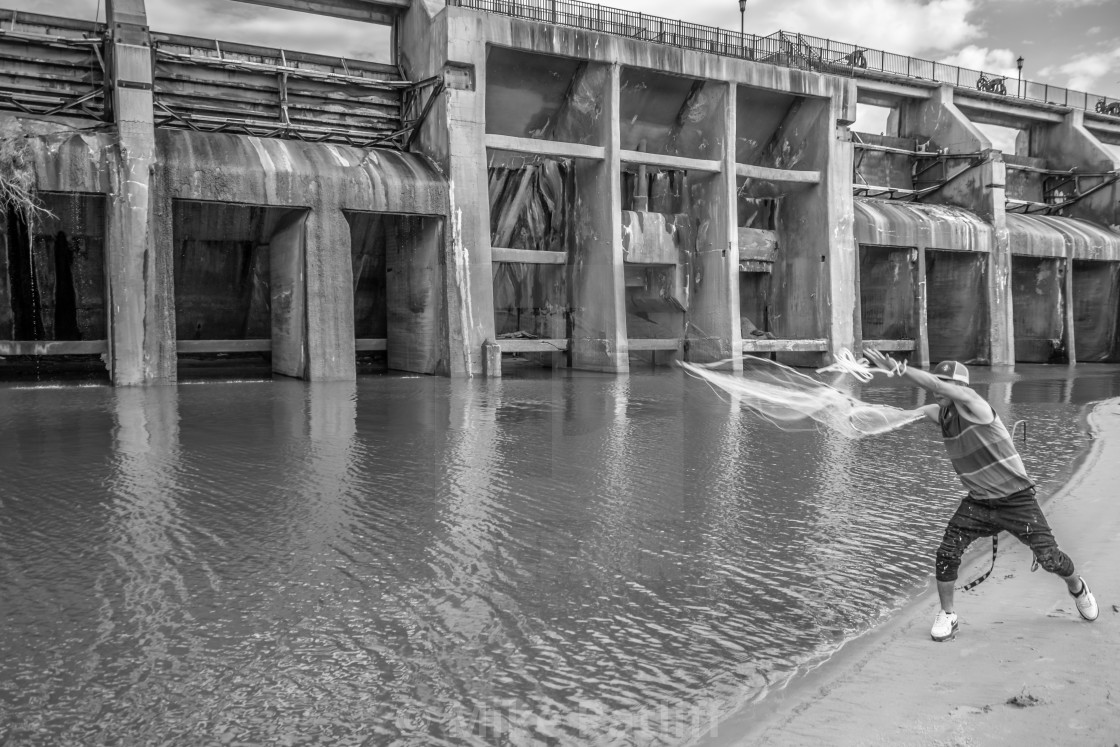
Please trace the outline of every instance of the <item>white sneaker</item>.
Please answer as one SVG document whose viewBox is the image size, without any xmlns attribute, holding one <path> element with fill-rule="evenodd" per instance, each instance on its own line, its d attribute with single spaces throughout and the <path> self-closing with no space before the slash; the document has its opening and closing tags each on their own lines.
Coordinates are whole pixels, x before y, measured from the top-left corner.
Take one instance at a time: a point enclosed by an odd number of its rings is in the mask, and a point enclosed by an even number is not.
<svg viewBox="0 0 1120 747">
<path fill-rule="evenodd" d="M 1099 610 L 1094 596 L 1089 589 L 1083 578 L 1078 577 L 1082 584 L 1082 588 L 1080 592 L 1076 594 L 1071 594 L 1074 598 L 1076 607 L 1078 612 L 1082 618 L 1088 621 L 1094 621 L 1098 616 Z"/>
<path fill-rule="evenodd" d="M 948 613 L 940 609 L 932 626 L 931 636 L 934 641 L 942 642 L 954 638 L 958 629 L 957 615 L 954 613 Z"/>
</svg>

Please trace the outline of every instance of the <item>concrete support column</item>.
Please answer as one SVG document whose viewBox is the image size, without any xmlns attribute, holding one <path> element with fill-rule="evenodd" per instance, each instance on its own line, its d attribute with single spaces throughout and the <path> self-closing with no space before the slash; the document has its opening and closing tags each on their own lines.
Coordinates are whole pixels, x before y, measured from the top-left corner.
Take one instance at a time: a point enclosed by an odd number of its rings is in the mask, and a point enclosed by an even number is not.
<svg viewBox="0 0 1120 747">
<path fill-rule="evenodd" d="M 722 143 L 721 172 L 708 178 L 695 205 L 701 212 L 696 242 L 696 256 L 692 271 L 692 295 L 686 332 L 688 359 L 695 362 L 711 362 L 731 358 L 735 370 L 742 370 L 742 338 L 741 334 L 738 266 L 737 191 L 735 138 L 736 134 L 736 84 L 730 83 L 721 87 L 724 100 L 716 109 L 721 120 L 714 123 L 712 138 Z"/>
<path fill-rule="evenodd" d="M 916 250 L 917 256 L 917 277 L 915 297 L 916 306 L 915 310 L 917 335 L 915 341 L 915 347 L 909 364 L 925 368 L 930 364 L 930 356 L 928 326 L 928 296 L 926 278 L 926 247 L 920 247 Z"/>
<path fill-rule="evenodd" d="M 829 354 L 834 358 L 842 348 L 855 349 L 857 335 L 859 254 L 854 235 L 854 201 L 851 180 L 853 169 L 854 148 L 848 136 L 845 114 L 835 96 L 831 101 L 828 122 L 832 126 L 825 128 L 828 138 L 826 161 L 822 169 L 821 196 L 824 200 L 825 224 L 823 232 L 824 244 L 829 247 L 826 277 L 827 289 L 824 312 Z"/>
<path fill-rule="evenodd" d="M 439 261 L 444 244 L 442 221 L 436 218 L 411 219 L 400 227 L 395 240 L 388 243 L 385 257 L 386 275 L 387 329 L 389 367 L 394 370 L 431 374 L 438 373 L 439 360 L 444 351 L 439 339 L 441 328 L 440 319 L 443 306 L 442 286 L 439 282 L 440 270 Z M 500 376 L 500 350 L 496 344 L 490 343 L 491 348 L 497 349 L 497 358 L 482 355 L 483 373 L 487 376 Z"/>
<path fill-rule="evenodd" d="M 170 229 L 159 231 L 155 229 L 155 201 L 152 197 L 156 160 L 152 94 L 153 71 L 144 0 L 108 0 L 107 15 L 110 38 L 107 54 L 117 141 L 106 153 L 108 181 L 106 228 L 106 286 L 110 376 L 116 386 L 175 382 L 174 300 L 170 244 L 156 243 L 156 235 L 170 235 Z"/>
<path fill-rule="evenodd" d="M 1006 168 L 997 151 L 990 151 L 987 159 L 979 168 L 977 187 L 978 196 L 976 213 L 993 226 L 992 243 L 989 253 L 988 286 L 990 363 L 994 365 L 1013 365 L 1015 361 L 1015 348 L 1012 291 L 1012 263 L 1009 231 L 1007 227 L 1005 206 Z"/>
<path fill-rule="evenodd" d="M 1069 365 L 1076 363 L 1076 342 L 1073 285 L 1073 258 L 1068 256 L 1063 260 L 1064 274 L 1062 282 L 1063 304 L 1063 328 Z"/>
<path fill-rule="evenodd" d="M 449 88 L 446 92 L 446 125 L 448 177 L 450 184 L 450 242 L 445 264 L 450 343 L 449 366 L 451 376 L 470 376 L 483 374 L 483 344 L 495 338 L 492 263 L 488 190 L 488 157 L 485 145 L 486 123 L 486 37 L 477 26 L 483 18 L 464 14 L 449 18 L 448 41 L 448 65 L 455 65 L 457 70 L 470 70 L 472 74 L 449 77 Z"/>
<path fill-rule="evenodd" d="M 617 373 L 628 373 L 629 355 L 626 327 L 621 205 L 620 118 L 620 65 L 611 63 L 601 101 L 600 134 L 606 155 L 602 161 L 577 161 L 575 178 L 577 199 L 576 218 L 576 246 L 570 258 L 573 328 L 571 344 L 572 364 L 574 368 Z"/>
<path fill-rule="evenodd" d="M 306 214 L 304 226 L 306 252 L 305 265 L 307 352 L 306 379 L 313 381 L 351 380 L 355 378 L 355 365 L 353 289 L 353 276 L 350 227 L 343 213 L 332 206 L 328 208 L 321 204 Z M 300 308 L 294 304 L 291 310 L 294 322 L 301 315 Z M 299 334 L 290 338 L 293 344 L 298 344 Z M 275 326 L 277 312 L 274 308 L 273 317 Z M 278 299 L 274 290 L 274 306 Z M 278 332 L 274 329 L 274 342 Z"/>
<path fill-rule="evenodd" d="M 269 241 L 269 278 L 271 319 L 272 371 L 292 378 L 306 378 L 308 373 L 307 318 L 308 297 L 307 288 L 307 225 L 308 212 L 304 210 L 291 210 L 283 216 Z"/>
</svg>

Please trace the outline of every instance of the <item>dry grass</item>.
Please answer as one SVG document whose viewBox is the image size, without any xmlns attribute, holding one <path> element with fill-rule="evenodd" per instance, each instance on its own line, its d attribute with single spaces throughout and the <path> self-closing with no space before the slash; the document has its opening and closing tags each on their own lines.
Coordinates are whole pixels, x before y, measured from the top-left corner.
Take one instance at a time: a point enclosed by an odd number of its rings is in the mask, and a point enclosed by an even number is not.
<svg viewBox="0 0 1120 747">
<path fill-rule="evenodd" d="M 37 193 L 37 183 L 28 136 L 17 119 L 0 119 L 0 206 L 6 209 L 12 209 L 23 218 L 29 229 L 29 235 L 33 234 L 33 228 L 41 218 L 52 215 L 42 206 Z"/>
</svg>

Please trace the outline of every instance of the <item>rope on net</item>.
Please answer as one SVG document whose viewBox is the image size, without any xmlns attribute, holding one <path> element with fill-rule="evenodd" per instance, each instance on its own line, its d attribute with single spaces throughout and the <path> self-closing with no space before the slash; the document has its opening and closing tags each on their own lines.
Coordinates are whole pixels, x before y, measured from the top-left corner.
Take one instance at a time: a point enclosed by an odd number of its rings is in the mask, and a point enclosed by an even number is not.
<svg viewBox="0 0 1120 747">
<path fill-rule="evenodd" d="M 873 366 L 866 358 L 856 358 L 850 350 L 843 348 L 834 356 L 834 362 L 828 366 L 816 369 L 816 373 L 826 373 L 833 372 L 849 375 L 863 383 L 871 382 L 874 373 L 882 374 L 888 377 L 901 375 L 906 369 L 906 362 L 893 360 L 894 368 L 890 371 Z"/>
</svg>

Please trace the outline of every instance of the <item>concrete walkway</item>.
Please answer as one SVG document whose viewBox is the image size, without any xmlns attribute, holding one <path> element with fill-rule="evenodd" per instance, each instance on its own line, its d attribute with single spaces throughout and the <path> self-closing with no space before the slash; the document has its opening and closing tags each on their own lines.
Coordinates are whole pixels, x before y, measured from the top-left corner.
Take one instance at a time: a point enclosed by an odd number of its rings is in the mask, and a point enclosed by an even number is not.
<svg viewBox="0 0 1120 747">
<path fill-rule="evenodd" d="M 956 640 L 938 644 L 929 639 L 929 629 L 939 604 L 932 589 L 881 627 L 845 647 L 829 662 L 720 724 L 710 740 L 713 745 L 977 745 L 1089 745 L 1111 747 L 1120 743 L 1120 399 L 1097 405 L 1088 418 L 1094 441 L 1068 483 L 1043 504 L 1057 540 L 1073 558 L 1098 600 L 1101 616 L 1091 624 L 1080 619 L 1062 581 L 1041 571 L 1030 573 L 1031 557 L 1026 547 L 1003 534 L 995 572 L 982 586 L 956 597 L 960 628 Z M 972 578 L 990 562 L 986 552 L 962 570 L 962 578 Z"/>
</svg>

